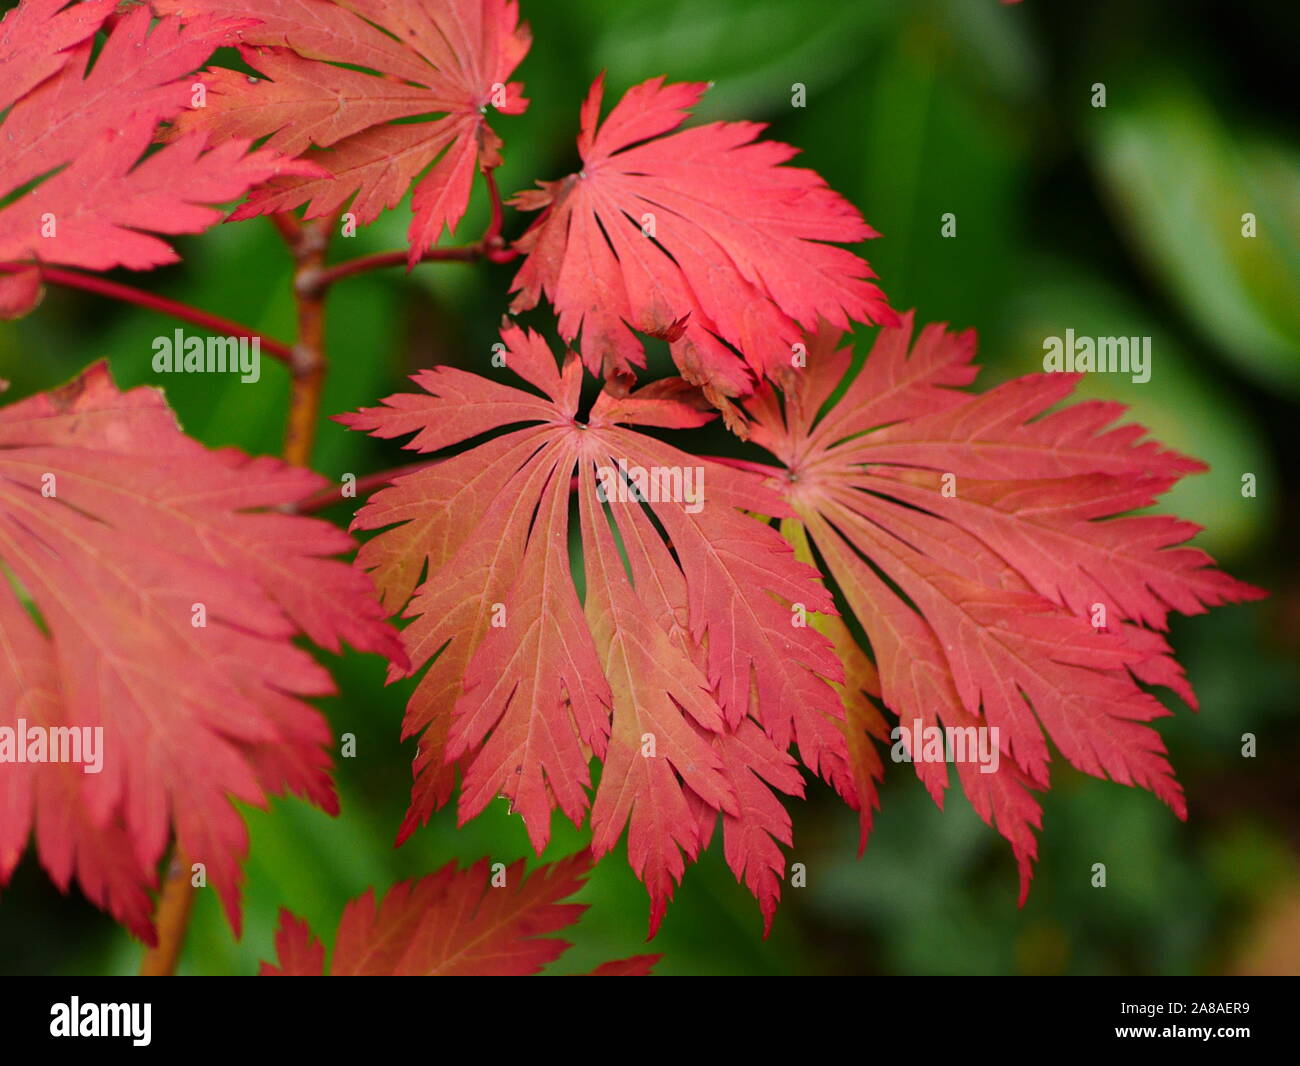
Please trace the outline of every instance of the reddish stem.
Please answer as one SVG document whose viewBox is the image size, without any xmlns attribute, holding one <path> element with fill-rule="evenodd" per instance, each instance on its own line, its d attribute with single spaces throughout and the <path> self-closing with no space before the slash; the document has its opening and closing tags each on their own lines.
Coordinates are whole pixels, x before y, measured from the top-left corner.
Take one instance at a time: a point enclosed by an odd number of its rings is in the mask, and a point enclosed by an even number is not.
<svg viewBox="0 0 1300 1066">
<path fill-rule="evenodd" d="M 287 212 L 279 212 L 269 215 L 271 221 L 288 247 L 292 250 L 302 238 L 302 224 L 296 216 Z"/>
<path fill-rule="evenodd" d="M 315 283 L 322 291 L 343 278 L 383 268 L 405 264 L 409 258 L 409 251 L 404 249 L 355 258 L 325 269 L 316 276 Z M 442 261 L 461 262 L 473 262 L 485 257 L 478 244 L 459 247 L 435 248 L 421 256 L 420 262 Z"/>
<path fill-rule="evenodd" d="M 493 171 L 485 168 L 483 174 L 489 195 L 491 210 L 491 216 L 488 229 L 479 243 L 483 251 L 484 258 L 493 263 L 506 263 L 516 258 L 521 254 L 517 248 L 509 247 L 502 236 L 503 218 L 503 206 Z"/>
<path fill-rule="evenodd" d="M 481 170 L 488 191 L 491 213 L 488 227 L 480 240 L 465 246 L 433 248 L 420 255 L 418 262 L 473 262 L 481 260 L 497 263 L 511 262 L 521 254 L 518 250 L 508 246 L 501 235 L 504 219 L 502 200 L 491 168 Z M 358 274 L 409 263 L 410 250 L 402 249 L 355 258 L 322 270 L 311 279 L 311 283 L 322 293 L 337 281 Z"/>
<path fill-rule="evenodd" d="M 504 249 L 504 242 L 501 236 L 503 225 L 503 206 L 492 168 L 484 168 L 482 172 L 489 196 L 491 214 L 488 229 L 479 243 L 487 253 Z"/>
<path fill-rule="evenodd" d="M 356 497 L 362 497 L 386 487 L 395 478 L 422 470 L 437 464 L 440 460 L 414 463 L 367 475 L 357 479 L 354 487 Z M 309 495 L 288 508 L 294 514 L 312 514 L 343 502 L 349 498 L 341 496 L 341 487 L 331 486 Z"/>
<path fill-rule="evenodd" d="M 215 333 L 258 340 L 262 351 L 286 364 L 291 358 L 291 349 L 287 345 L 259 333 L 242 324 L 158 295 L 96 276 L 36 264 L 43 281 L 65 287 L 91 292 L 111 299 L 156 311 L 199 326 Z M 26 269 L 33 264 L 0 264 L 0 273 L 13 273 Z"/>
</svg>

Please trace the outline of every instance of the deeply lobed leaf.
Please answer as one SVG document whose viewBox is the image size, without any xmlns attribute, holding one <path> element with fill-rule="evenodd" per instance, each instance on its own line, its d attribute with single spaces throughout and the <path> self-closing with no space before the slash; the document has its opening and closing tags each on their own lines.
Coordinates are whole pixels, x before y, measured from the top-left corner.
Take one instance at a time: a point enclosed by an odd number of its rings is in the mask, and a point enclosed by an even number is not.
<svg viewBox="0 0 1300 1066">
<path fill-rule="evenodd" d="M 412 802 L 403 837 L 452 795 L 456 763 L 463 771 L 459 810 L 463 822 L 502 794 L 523 817 L 536 849 L 546 846 L 554 806 L 579 824 L 587 811 L 591 755 L 604 763 L 592 810 L 595 853 L 609 851 L 629 825 L 629 859 L 650 890 L 654 928 L 685 866 L 707 842 L 721 811 L 733 869 L 755 889 L 770 920 L 784 863 L 771 838 L 789 842 L 788 820 L 767 789 L 802 793 L 802 780 L 786 749 L 796 739 L 809 764 L 828 776 L 848 772 L 844 735 L 826 722 L 843 714 L 831 683 L 844 677 L 829 642 L 814 629 L 792 624 L 791 601 L 833 613 L 831 598 L 775 531 L 744 512 L 785 513 L 785 506 L 755 475 L 685 454 L 628 426 L 690 426 L 713 417 L 662 385 L 621 397 L 602 393 L 583 422 L 577 415 L 583 365 L 571 355 L 561 372 L 539 336 L 510 326 L 503 331 L 508 366 L 543 395 L 442 366 L 415 376 L 426 395 L 401 394 L 340 421 L 384 438 L 414 436 L 408 447 L 433 454 L 499 429 L 500 435 L 394 481 L 358 512 L 355 529 L 387 528 L 363 547 L 358 564 L 372 571 L 387 606 L 414 619 L 402 635 L 414 671 L 429 664 L 408 708 L 404 736 L 422 733 Z M 698 471 L 698 496 L 638 502 L 617 492 L 618 470 Z M 571 531 L 582 540 L 585 599 L 579 598 L 568 554 Z M 576 486 L 579 524 L 570 530 L 570 496 Z"/>
<path fill-rule="evenodd" d="M 521 976 L 534 974 L 561 956 L 571 945 L 549 935 L 574 925 L 586 906 L 561 902 L 579 890 L 590 867 L 590 854 L 582 853 L 525 874 L 523 861 L 491 868 L 486 858 L 461 871 L 454 862 L 425 877 L 393 886 L 378 905 L 372 891 L 346 904 L 329 967 L 330 976 Z M 321 976 L 325 973 L 324 946 L 311 936 L 307 923 L 283 910 L 276 943 L 279 966 L 262 963 L 263 976 Z M 595 976 L 647 976 L 659 956 L 639 956 L 602 964 Z"/>
<path fill-rule="evenodd" d="M 337 805 L 328 771 L 329 727 L 303 699 L 334 692 L 330 674 L 292 641 L 300 634 L 337 653 L 342 643 L 406 661 L 364 574 L 328 557 L 350 549 L 352 539 L 326 522 L 275 512 L 324 484 L 316 474 L 230 449 L 211 452 L 184 435 L 156 389 L 117 390 L 101 363 L 66 387 L 0 408 L 0 640 L 0 723 L 7 731 L 102 730 L 97 773 L 76 762 L 19 762 L 11 751 L 0 768 L 0 883 L 8 881 L 34 828 L 39 861 L 63 889 L 76 877 L 86 895 L 146 941 L 153 937 L 147 888 L 156 883 L 156 867 L 172 835 L 187 861 L 203 863 L 234 927 L 239 928 L 238 861 L 247 845 L 246 829 L 231 800 L 262 806 L 267 796 L 287 789 L 334 813 Z"/>
<path fill-rule="evenodd" d="M 408 236 L 412 264 L 447 231 L 453 234 L 466 209 L 476 169 L 499 166 L 501 142 L 484 117 L 488 108 L 516 115 L 528 106 L 520 84 L 508 80 L 529 49 L 530 37 L 513 0 L 264 0 L 154 0 L 157 10 L 193 17 L 251 17 L 257 23 L 241 31 L 241 56 L 261 77 L 223 68 L 205 70 L 206 104 L 183 115 L 179 128 L 205 130 L 218 140 L 267 138 L 266 147 L 310 161 L 319 170 L 314 176 L 285 174 L 255 192 L 233 217 L 244 218 L 308 205 L 307 218 L 333 214 L 347 204 L 359 224 L 369 224 L 385 209 L 395 206 L 422 172 L 413 194 L 413 217 Z M 427 116 L 428 122 L 398 122 Z"/>
<path fill-rule="evenodd" d="M 1161 634 L 1170 610 L 1196 614 L 1218 604 L 1257 598 L 1263 593 L 1214 569 L 1212 560 L 1197 548 L 1181 547 L 1198 529 L 1174 518 L 1133 514 L 1200 464 L 1147 441 L 1141 426 L 1111 426 L 1123 408 L 1091 401 L 1048 412 L 1072 390 L 1077 375 L 1045 374 L 1024 377 L 975 396 L 960 390 L 975 377 L 973 334 L 948 334 L 942 325 L 926 325 L 913 344 L 911 314 L 898 329 L 882 329 L 862 369 L 833 405 L 827 402 L 849 372 L 851 350 L 837 350 L 837 330 L 810 337 L 808 366 L 779 394 L 768 386 L 747 403 L 755 441 L 779 458 L 785 469 L 775 478 L 800 522 L 790 530 L 797 544 L 809 539 L 867 636 L 883 702 L 915 738 L 914 725 L 996 730 L 1001 759 L 995 770 L 959 761 L 958 776 L 978 813 L 1010 840 L 1020 865 L 1022 901 L 1028 889 L 1040 811 L 1029 790 L 1048 787 L 1048 737 L 1071 763 L 1087 773 L 1149 788 L 1185 818 L 1185 800 L 1151 722 L 1169 713 L 1139 682 L 1171 688 L 1195 707 L 1193 693 Z M 945 763 L 917 759 L 915 769 L 938 801 L 948 781 Z M 874 775 L 877 756 L 861 746 L 858 777 Z"/>
<path fill-rule="evenodd" d="M 783 165 L 797 153 L 787 145 L 758 139 L 762 124 L 718 122 L 678 131 L 706 84 L 665 84 L 661 77 L 633 87 L 600 123 L 603 75 L 593 86 L 583 108 L 578 142 L 582 171 L 515 198 L 517 206 L 543 213 L 518 243 L 527 256 L 514 282 L 516 312 L 534 307 L 544 295 L 557 311 L 561 336 L 569 343 L 578 338 L 588 370 L 626 383 L 645 358 L 636 330 L 669 340 L 675 362 L 686 379 L 702 387 L 738 430 L 743 428 L 728 398 L 749 394 L 756 379 L 783 375 L 803 334 L 823 320 L 845 329 L 851 322 L 895 322 L 865 260 L 833 244 L 858 242 L 877 235 L 851 206 L 811 170 Z"/>
<path fill-rule="evenodd" d="M 120 266 L 143 270 L 176 261 L 176 253 L 155 235 L 201 232 L 225 217 L 213 205 L 239 199 L 252 186 L 277 176 L 317 174 L 318 168 L 265 149 L 248 153 L 249 140 L 231 140 L 212 147 L 202 133 L 193 133 L 145 159 L 158 125 L 187 107 L 192 94 L 190 72 L 250 20 L 202 17 L 185 24 L 171 17 L 152 23 L 148 10 L 139 7 L 123 16 L 108 34 L 92 65 L 92 37 L 113 11 L 112 4 L 86 3 L 52 14 L 61 5 L 44 0 L 25 0 L 0 26 L 0 114 L 9 109 L 0 122 L 0 198 L 13 197 L 0 211 L 0 263 L 62 264 L 100 271 Z M 30 269 L 13 274 L 0 272 L 0 317 L 16 317 L 33 309 L 41 294 L 37 275 Z"/>
</svg>

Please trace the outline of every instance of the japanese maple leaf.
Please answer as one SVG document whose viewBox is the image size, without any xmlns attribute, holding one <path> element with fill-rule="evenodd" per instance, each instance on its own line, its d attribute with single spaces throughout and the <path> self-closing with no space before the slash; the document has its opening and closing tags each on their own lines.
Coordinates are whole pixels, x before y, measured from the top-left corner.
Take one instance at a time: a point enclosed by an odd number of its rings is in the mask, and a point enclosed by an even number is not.
<svg viewBox="0 0 1300 1066">
<path fill-rule="evenodd" d="M 228 141 L 210 149 L 203 134 L 193 133 L 145 158 L 159 122 L 188 106 L 193 78 L 186 76 L 249 20 L 202 18 L 184 26 L 174 18 L 152 24 L 148 10 L 135 9 L 117 23 L 91 66 L 92 35 L 112 11 L 112 6 L 92 2 L 52 15 L 58 4 L 28 0 L 5 19 L 0 55 L 7 49 L 12 61 L 0 67 L 0 135 L 0 200 L 23 190 L 0 210 L 0 263 L 62 264 L 100 270 L 121 266 L 141 270 L 177 260 L 176 252 L 154 234 L 197 233 L 225 217 L 211 205 L 238 199 L 253 185 L 277 175 L 318 173 L 314 166 L 267 151 L 247 152 L 249 141 Z M 9 318 L 32 309 L 40 295 L 34 272 L 30 269 L 4 275 L 0 285 L 0 310 Z"/>
<path fill-rule="evenodd" d="M 585 905 L 561 902 L 580 890 L 592 859 L 585 852 L 525 874 L 523 861 L 491 868 L 486 858 L 461 871 L 453 861 L 435 873 L 393 886 L 378 905 L 372 890 L 347 904 L 340 922 L 328 974 L 332 976 L 521 976 L 534 974 L 561 956 L 571 945 L 550 935 L 572 926 L 586 909 Z M 279 966 L 262 963 L 262 976 L 325 976 L 324 946 L 312 936 L 308 924 L 284 909 L 275 939 Z M 595 975 L 646 976 L 660 956 L 640 956 L 603 964 Z"/>
<path fill-rule="evenodd" d="M 366 576 L 329 556 L 349 550 L 352 539 L 328 523 L 274 511 L 322 486 L 323 478 L 273 459 L 249 457 L 233 449 L 210 451 L 184 435 L 156 389 L 117 390 L 101 363 L 68 385 L 0 409 L 0 669 L 0 883 L 8 882 L 33 828 L 39 861 L 62 889 L 75 877 L 87 896 L 147 942 L 153 939 L 148 894 L 160 858 L 172 835 L 187 861 L 202 864 L 238 930 L 238 861 L 248 844 L 245 827 L 231 800 L 263 805 L 268 794 L 290 790 L 333 813 L 328 724 L 302 698 L 331 694 L 332 679 L 293 639 L 301 634 L 331 652 L 343 642 L 405 661 Z M 57 730 L 78 731 L 80 762 L 16 761 L 17 738 Z"/>
<path fill-rule="evenodd" d="M 561 336 L 568 342 L 580 337 L 582 355 L 591 372 L 622 379 L 645 362 L 642 343 L 633 330 L 668 339 L 680 372 L 733 414 L 724 399 L 750 393 L 754 380 L 789 367 L 803 329 L 816 329 L 819 318 L 845 329 L 850 323 L 895 321 L 865 260 L 828 242 L 857 242 L 877 235 L 854 209 L 810 170 L 783 166 L 797 151 L 785 144 L 758 140 L 763 124 L 716 122 L 674 133 L 707 87 L 703 84 L 667 84 L 659 77 L 632 88 L 600 123 L 603 77 L 596 80 L 581 111 L 580 172 L 515 197 L 517 207 L 544 212 L 517 244 L 528 254 L 514 281 L 516 311 L 534 307 L 544 294 L 558 313 Z"/>
<path fill-rule="evenodd" d="M 805 764 L 838 784 L 850 773 L 839 699 L 830 684 L 844 679 L 830 644 L 788 605 L 833 613 L 831 597 L 775 530 L 744 513 L 787 514 L 789 509 L 754 474 L 692 457 L 628 426 L 695 427 L 714 417 L 683 398 L 693 393 L 680 380 L 658 383 L 621 398 L 602 392 L 584 421 L 577 417 L 583 364 L 571 353 L 561 372 L 542 338 L 512 326 L 502 330 L 507 366 L 542 395 L 442 366 L 414 377 L 428 395 L 400 394 L 340 421 L 383 438 L 415 435 L 407 448 L 439 453 L 490 431 L 506 431 L 393 482 L 357 513 L 356 529 L 388 528 L 363 546 L 357 563 L 372 572 L 387 607 L 415 619 L 402 634 L 414 671 L 430 663 L 409 704 L 403 736 L 422 732 L 413 797 L 402 838 L 450 797 L 461 764 L 460 819 L 465 822 L 502 794 L 523 817 L 538 852 L 548 841 L 551 810 L 557 806 L 578 825 L 587 811 L 590 755 L 604 763 L 592 810 L 595 853 L 605 854 L 629 826 L 629 860 L 651 893 L 653 930 L 688 860 L 706 844 L 721 811 L 731 867 L 755 890 L 770 921 L 784 863 L 773 839 L 789 843 L 789 822 L 768 789 L 801 794 L 802 780 L 786 749 L 796 740 Z M 585 597 L 580 601 L 570 564 L 570 498 L 576 490 Z M 647 488 L 645 504 L 632 498 L 637 471 L 681 477 L 677 495 Z"/>
<path fill-rule="evenodd" d="M 236 219 L 308 205 L 306 218 L 332 214 L 349 201 L 359 223 L 366 224 L 399 202 L 415 179 L 433 164 L 414 189 L 409 237 L 412 264 L 447 231 L 453 232 L 466 210 L 476 169 L 499 166 L 501 141 L 485 120 L 488 106 L 504 114 L 519 114 L 528 106 L 520 84 L 507 80 L 526 54 L 531 39 L 513 0 L 176 0 L 154 0 L 158 10 L 186 15 L 251 16 L 261 24 L 241 32 L 243 59 L 264 78 L 216 67 L 205 72 L 207 104 L 184 115 L 179 127 L 208 129 L 217 138 L 268 138 L 266 146 L 292 156 L 303 154 L 327 173 L 318 177 L 284 176 L 260 189 L 232 216 Z M 424 122 L 397 121 L 429 115 L 441 116 Z"/>
<path fill-rule="evenodd" d="M 767 387 L 745 403 L 753 422 L 752 440 L 781 459 L 783 494 L 797 517 L 796 543 L 808 536 L 868 638 L 883 701 L 915 739 L 914 726 L 995 727 L 1001 757 L 996 771 L 959 761 L 959 777 L 977 812 L 1011 841 L 1020 866 L 1022 900 L 1028 887 L 1041 811 L 1029 790 L 1048 787 L 1048 737 L 1074 766 L 1088 773 L 1151 789 L 1183 818 L 1185 802 L 1152 721 L 1170 713 L 1137 682 L 1169 687 L 1195 707 L 1195 698 L 1161 633 L 1169 612 L 1198 613 L 1213 605 L 1256 598 L 1263 593 L 1216 570 L 1205 552 L 1181 545 L 1199 530 L 1171 517 L 1127 514 L 1151 504 L 1178 479 L 1205 467 L 1146 440 L 1140 426 L 1109 427 L 1124 409 L 1115 403 L 1087 402 L 1046 413 L 1072 391 L 1076 375 L 1033 374 L 975 396 L 960 390 L 975 378 L 973 333 L 949 334 L 939 325 L 926 326 L 910 349 L 911 314 L 901 327 L 881 330 L 862 370 L 828 411 L 821 410 L 849 370 L 850 350 L 836 350 L 838 331 L 826 330 L 809 340 L 808 364 L 782 395 Z M 945 763 L 917 761 L 916 770 L 938 800 L 947 784 Z"/>
</svg>

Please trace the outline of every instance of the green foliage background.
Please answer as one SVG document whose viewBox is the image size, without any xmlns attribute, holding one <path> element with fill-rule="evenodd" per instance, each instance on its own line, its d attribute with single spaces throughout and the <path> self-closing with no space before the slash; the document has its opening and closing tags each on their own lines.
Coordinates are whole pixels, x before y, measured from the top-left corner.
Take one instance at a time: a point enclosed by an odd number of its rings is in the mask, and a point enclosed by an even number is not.
<svg viewBox="0 0 1300 1066">
<path fill-rule="evenodd" d="M 978 820 L 955 788 L 940 814 L 907 767 L 890 765 L 871 843 L 857 859 L 855 818 L 819 784 L 793 810 L 796 843 L 788 858 L 807 865 L 808 887 L 789 890 L 767 941 L 756 905 L 725 868 L 719 840 L 688 874 L 654 944 L 664 974 L 1300 972 L 1300 810 L 1295 773 L 1300 616 L 1293 536 L 1297 505 L 1296 426 L 1300 379 L 1300 160 L 1276 74 L 1291 67 L 1296 46 L 1290 3 L 1235 4 L 1229 23 L 1208 0 L 995 3 L 978 0 L 523 0 L 536 42 L 521 71 L 533 103 L 526 116 L 494 120 L 507 143 L 501 186 L 509 192 L 572 170 L 578 106 L 593 75 L 609 70 L 608 98 L 648 76 L 714 81 L 699 117 L 764 119 L 885 235 L 864 249 L 894 306 L 979 332 L 983 385 L 1040 368 L 1044 335 L 1151 335 L 1154 373 L 1147 385 L 1098 374 L 1081 391 L 1122 401 L 1166 443 L 1210 461 L 1213 470 L 1178 487 L 1167 506 L 1207 527 L 1199 542 L 1237 574 L 1272 589 L 1272 600 L 1175 623 L 1173 638 L 1203 703 L 1161 724 L 1192 809 L 1184 825 L 1149 794 L 1087 778 L 1057 762 L 1030 901 L 1018 910 L 1011 850 Z M 293 799 L 250 813 L 243 938 L 234 942 L 211 892 L 200 892 L 180 972 L 252 974 L 269 957 L 279 907 L 302 914 L 329 941 L 345 900 L 456 859 L 512 860 L 530 853 L 522 824 L 499 804 L 460 831 L 447 810 L 399 850 L 391 846 L 408 797 L 414 742 L 396 743 L 409 682 L 384 688 L 382 663 L 350 654 L 332 663 L 343 693 L 322 703 L 336 732 L 357 735 L 357 757 L 338 766 L 343 814 L 335 821 Z M 354 408 L 402 388 L 406 373 L 435 362 L 485 366 L 513 268 L 432 264 L 346 280 L 330 297 L 327 414 Z M 62 382 L 93 360 L 107 358 L 120 385 L 155 384 L 150 343 L 173 322 L 77 293 L 51 291 L 35 315 L 0 327 L 0 371 L 14 399 Z M 182 265 L 126 279 L 289 339 L 294 328 L 287 258 L 269 223 L 258 219 L 181 241 Z M 29 855 L 0 901 L 0 972 L 131 973 L 140 947 L 78 896 L 60 897 Z M 257 386 L 195 378 L 161 381 L 188 432 L 209 444 L 278 452 L 288 388 L 283 368 L 267 360 Z M 620 852 L 603 862 L 580 898 L 591 905 L 557 971 L 574 972 L 642 950 L 648 901 Z M 322 427 L 314 467 L 332 480 L 406 462 L 403 452 L 328 424 Z M 335 258 L 400 247 L 409 214 L 405 205 L 350 241 L 335 241 Z M 586 838 L 557 817 L 552 856 L 575 850 Z M 487 218 L 480 190 L 460 235 L 472 240 Z M 1259 757 L 1241 758 L 1242 733 L 1257 734 Z M 940 238 L 942 213 L 956 214 L 958 238 Z M 1108 865 L 1109 887 L 1090 887 L 1094 862 Z M 1242 213 L 1257 215 L 1258 237 L 1241 237 Z M 1258 476 L 1257 497 L 1240 495 L 1244 472 Z M 793 83 L 807 85 L 807 107 L 791 107 Z M 1107 107 L 1089 106 L 1096 82 L 1106 84 Z"/>
</svg>

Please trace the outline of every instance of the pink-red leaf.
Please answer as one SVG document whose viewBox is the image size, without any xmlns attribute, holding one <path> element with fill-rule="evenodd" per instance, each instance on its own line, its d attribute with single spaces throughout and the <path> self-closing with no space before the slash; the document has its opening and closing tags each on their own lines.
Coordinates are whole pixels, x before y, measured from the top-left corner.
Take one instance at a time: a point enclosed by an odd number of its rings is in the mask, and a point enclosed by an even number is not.
<svg viewBox="0 0 1300 1066">
<path fill-rule="evenodd" d="M 251 186 L 279 173 L 311 173 L 307 166 L 264 151 L 245 154 L 246 143 L 230 141 L 208 151 L 202 134 L 188 136 L 141 161 L 141 156 L 153 137 L 154 120 L 146 116 L 126 120 L 118 129 L 105 131 L 84 147 L 76 161 L 0 213 L 0 260 L 40 262 L 103 270 L 119 266 L 141 271 L 179 259 L 168 243 L 149 234 L 198 233 L 222 220 L 223 213 L 209 205 L 239 198 Z"/>
<path fill-rule="evenodd" d="M 882 329 L 864 366 L 833 407 L 821 410 L 850 367 L 849 350 L 836 351 L 833 330 L 809 338 L 808 368 L 788 382 L 781 399 L 768 387 L 747 403 L 755 440 L 783 461 L 783 493 L 868 637 L 884 704 L 900 719 L 901 742 L 912 757 L 931 726 L 991 731 L 1001 760 L 958 762 L 959 777 L 977 812 L 1011 841 L 1021 868 L 1022 899 L 1028 887 L 1040 811 L 1029 790 L 1048 787 L 1048 737 L 1079 770 L 1151 789 L 1184 817 L 1184 799 L 1151 721 L 1170 713 L 1137 682 L 1165 685 L 1192 702 L 1191 690 L 1160 633 L 1170 609 L 1193 614 L 1215 604 L 1257 598 L 1260 591 L 1217 572 L 1204 552 L 1179 547 L 1197 528 L 1169 517 L 1121 516 L 1149 504 L 1178 478 L 1202 466 L 1146 440 L 1141 426 L 1111 427 L 1122 407 L 1088 402 L 1047 413 L 1073 389 L 1072 375 L 1034 375 L 974 396 L 959 390 L 974 378 L 973 337 L 928 325 L 911 346 L 910 314 L 901 329 Z M 947 782 L 947 766 L 918 758 L 915 769 L 938 800 Z"/>
<path fill-rule="evenodd" d="M 581 337 L 581 352 L 590 371 L 624 379 L 644 361 L 642 343 L 633 330 L 669 339 L 677 365 L 688 380 L 704 386 L 717 402 L 752 391 L 754 377 L 772 376 L 791 366 L 796 344 L 823 319 L 835 325 L 895 320 L 864 261 L 829 242 L 854 243 L 876 235 L 856 211 L 810 170 L 783 166 L 796 152 L 785 144 L 758 140 L 762 124 L 717 122 L 673 133 L 708 86 L 701 84 L 664 84 L 662 77 L 632 88 L 600 123 L 603 77 L 596 81 L 583 107 L 579 147 L 582 171 L 515 198 L 520 207 L 544 212 L 518 244 L 528 255 L 514 282 L 516 310 L 531 308 L 544 295 L 555 308 L 565 341 Z"/>
<path fill-rule="evenodd" d="M 249 141 L 231 141 L 209 149 L 202 134 L 192 134 L 146 158 L 158 124 L 189 105 L 192 79 L 185 76 L 249 20 L 201 18 L 185 25 L 171 17 L 152 24 L 149 12 L 141 7 L 122 17 L 91 65 L 91 36 L 113 9 L 93 2 L 59 13 L 34 38 L 53 51 L 19 76 L 6 66 L 0 80 L 0 112 L 10 108 L 0 124 L 0 199 L 36 182 L 0 210 L 0 260 L 67 265 L 99 270 L 120 266 L 141 270 L 177 260 L 173 249 L 152 234 L 197 233 L 224 217 L 212 205 L 239 199 L 250 187 L 277 175 L 317 173 L 315 168 L 268 151 L 247 152 Z M 31 49 L 32 19 L 49 16 L 53 6 L 44 0 L 28 0 L 5 21 L 0 48 L 10 47 L 16 64 Z M 35 305 L 31 297 L 19 301 L 13 290 L 31 275 L 5 281 L 7 311 L 15 315 Z"/>
<path fill-rule="evenodd" d="M 0 272 L 0 320 L 16 319 L 30 313 L 40 302 L 43 296 L 43 290 L 39 269 L 35 267 L 22 267 L 9 272 Z"/>
<path fill-rule="evenodd" d="M 641 955 L 602 964 L 592 972 L 592 976 L 650 976 L 654 966 L 663 957 L 659 955 Z"/>
<path fill-rule="evenodd" d="M 292 640 L 301 633 L 332 652 L 343 642 L 405 662 L 364 574 L 328 557 L 351 548 L 351 538 L 325 522 L 274 512 L 324 484 L 316 474 L 231 450 L 209 451 L 182 434 L 159 392 L 148 388 L 119 393 L 100 364 L 66 387 L 0 409 L 0 722 L 12 738 L 57 729 L 77 730 L 80 738 L 100 736 L 97 771 L 85 756 L 78 762 L 16 762 L 11 751 L 0 766 L 0 883 L 8 880 L 34 827 L 39 860 L 62 888 L 75 876 L 88 896 L 146 941 L 152 937 L 146 888 L 155 883 L 157 864 L 172 835 L 188 861 L 202 863 L 238 929 L 238 863 L 248 839 L 232 799 L 257 805 L 286 788 L 333 812 L 326 722 L 302 700 L 334 691 L 329 674 Z"/>
<path fill-rule="evenodd" d="M 92 37 L 115 8 L 115 0 L 28 0 L 8 12 L 0 24 L 0 111 L 10 106 L 23 95 L 60 69 L 67 60 L 67 50 Z"/>
</svg>

